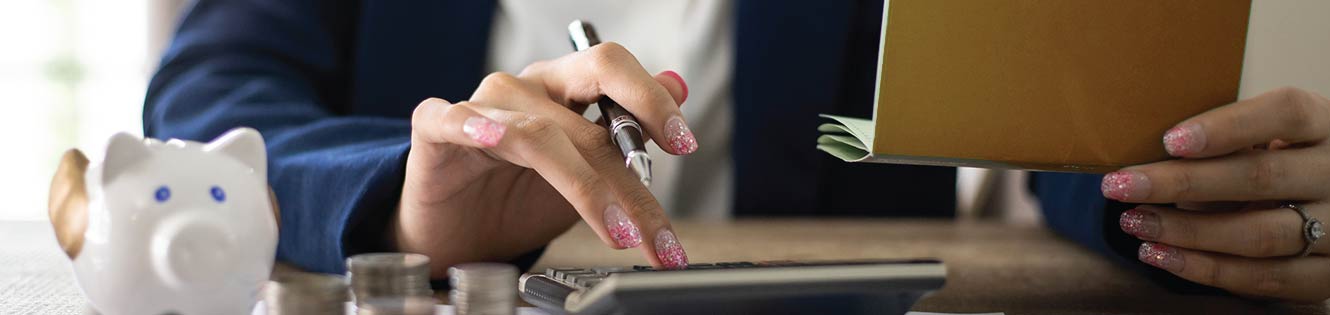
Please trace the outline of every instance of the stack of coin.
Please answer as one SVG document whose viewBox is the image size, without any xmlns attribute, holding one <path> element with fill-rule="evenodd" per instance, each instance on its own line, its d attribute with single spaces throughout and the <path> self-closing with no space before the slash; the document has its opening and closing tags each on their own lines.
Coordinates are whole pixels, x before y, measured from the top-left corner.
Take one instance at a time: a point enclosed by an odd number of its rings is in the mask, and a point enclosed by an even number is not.
<svg viewBox="0 0 1330 315">
<path fill-rule="evenodd" d="M 347 286 L 345 281 L 341 276 L 306 273 L 285 273 L 275 275 L 267 284 L 264 289 L 264 299 L 268 315 L 302 315 L 345 314 L 345 303 L 347 296 Z"/>
<path fill-rule="evenodd" d="M 433 298 L 421 296 L 406 296 L 404 297 L 378 297 L 365 300 L 357 306 L 357 315 L 433 315 L 437 301 Z"/>
<path fill-rule="evenodd" d="M 452 304 L 459 315 L 511 315 L 515 313 L 516 292 L 518 272 L 514 266 L 506 264 L 492 263 L 468 263 L 449 267 L 450 283 L 453 289 L 449 295 Z"/>
<path fill-rule="evenodd" d="M 347 259 L 347 275 L 349 279 L 351 291 L 358 305 L 365 300 L 381 297 L 388 297 L 397 298 L 415 296 L 431 296 L 433 292 L 430 287 L 429 278 L 429 258 L 425 255 L 406 253 L 372 253 L 353 256 Z"/>
</svg>

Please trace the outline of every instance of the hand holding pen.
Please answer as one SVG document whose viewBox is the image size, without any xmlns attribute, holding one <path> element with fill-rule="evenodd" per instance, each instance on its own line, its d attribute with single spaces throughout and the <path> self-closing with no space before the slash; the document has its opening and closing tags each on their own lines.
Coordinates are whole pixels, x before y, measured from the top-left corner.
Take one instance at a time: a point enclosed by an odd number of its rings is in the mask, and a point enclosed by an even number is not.
<svg viewBox="0 0 1330 315">
<path fill-rule="evenodd" d="M 644 148 L 641 143 L 633 144 L 627 125 L 614 132 L 583 117 L 580 113 L 589 104 L 609 105 L 610 99 L 637 122 L 647 139 L 654 140 L 667 153 L 680 155 L 693 153 L 698 147 L 678 108 L 688 91 L 680 77 L 669 70 L 652 77 L 623 46 L 608 41 L 556 59 L 533 63 L 517 75 L 494 73 L 485 78 L 468 100 L 455 103 L 433 98 L 423 101 L 413 112 L 411 140 L 399 207 L 390 229 L 396 250 L 423 253 L 438 263 L 433 275 L 442 276 L 446 267 L 459 262 L 508 260 L 542 247 L 580 218 L 611 248 L 639 248 L 653 267 L 683 268 L 688 259 L 661 206 L 643 184 L 643 174 L 632 171 L 634 151 Z M 624 114 L 610 108 L 608 122 L 613 126 L 613 117 Z M 617 132 L 626 140 L 610 140 Z"/>
<path fill-rule="evenodd" d="M 642 129 L 635 116 L 609 97 L 605 97 L 596 102 L 602 115 L 600 121 L 611 133 L 610 137 L 619 148 L 625 159 L 625 164 L 638 175 L 641 182 L 644 186 L 649 186 L 651 179 L 651 160 L 645 149 L 642 137 Z M 584 51 L 600 43 L 600 39 L 593 26 L 580 20 L 575 20 L 569 24 L 568 28 L 570 40 L 575 51 Z M 691 144 L 695 146 L 695 142 Z"/>
</svg>

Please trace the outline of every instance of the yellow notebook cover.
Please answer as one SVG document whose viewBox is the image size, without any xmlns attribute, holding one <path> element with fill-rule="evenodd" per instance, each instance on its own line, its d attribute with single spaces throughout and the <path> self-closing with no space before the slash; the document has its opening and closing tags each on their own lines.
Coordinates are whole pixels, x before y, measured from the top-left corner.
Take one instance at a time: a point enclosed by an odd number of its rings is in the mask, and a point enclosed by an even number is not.
<svg viewBox="0 0 1330 315">
<path fill-rule="evenodd" d="M 819 127 L 818 148 L 848 161 L 1088 172 L 1099 172 L 1166 159 L 1160 137 L 1169 127 L 1191 116 L 1236 100 L 1240 83 L 1251 0 L 889 0 L 884 7 L 875 109 L 873 120 L 828 116 L 832 122 Z"/>
</svg>

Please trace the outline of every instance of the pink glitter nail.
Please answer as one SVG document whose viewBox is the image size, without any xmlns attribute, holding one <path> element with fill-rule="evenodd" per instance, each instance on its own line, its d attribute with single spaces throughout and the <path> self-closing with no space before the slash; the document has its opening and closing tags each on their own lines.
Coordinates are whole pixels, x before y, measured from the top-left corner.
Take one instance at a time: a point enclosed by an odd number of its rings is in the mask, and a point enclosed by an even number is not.
<svg viewBox="0 0 1330 315">
<path fill-rule="evenodd" d="M 1188 123 L 1175 127 L 1166 132 L 1163 138 L 1163 142 L 1166 150 L 1170 155 L 1178 157 L 1187 157 L 1198 153 L 1204 148 L 1206 140 L 1205 136 L 1201 129 L 1200 125 L 1196 123 Z"/>
<path fill-rule="evenodd" d="M 696 151 L 698 146 L 693 134 L 680 116 L 674 116 L 667 121 L 665 128 L 665 133 L 668 144 L 675 154 L 690 154 Z"/>
<path fill-rule="evenodd" d="M 1177 249 L 1169 246 L 1154 243 L 1146 242 L 1141 244 L 1138 250 L 1138 260 L 1159 268 L 1174 272 L 1181 271 L 1185 263 L 1181 254 Z"/>
<path fill-rule="evenodd" d="M 489 147 L 496 146 L 502 138 L 506 130 L 505 126 L 485 117 L 471 117 L 464 121 L 463 128 L 463 133 L 484 146 Z"/>
<path fill-rule="evenodd" d="M 655 240 L 655 247 L 657 255 L 667 269 L 682 269 L 687 267 L 688 263 L 688 258 L 681 244 L 677 239 L 674 233 L 667 228 L 661 228 L 657 234 Z"/>
<path fill-rule="evenodd" d="M 1120 227 L 1123 231 L 1142 239 L 1155 239 L 1158 235 L 1160 227 L 1158 216 L 1154 212 L 1135 209 L 1131 209 L 1121 214 L 1119 221 Z"/>
<path fill-rule="evenodd" d="M 1121 201 L 1138 200 L 1146 198 L 1150 190 L 1150 184 L 1149 180 L 1144 174 L 1133 171 L 1119 171 L 1111 173 L 1105 175 L 1101 183 L 1101 191 L 1104 197 Z"/>
<path fill-rule="evenodd" d="M 638 246 L 641 242 L 641 238 L 639 230 L 633 223 L 620 206 L 616 205 L 611 205 L 605 210 L 603 220 L 612 239 L 621 247 L 626 248 L 630 248 Z"/>
</svg>

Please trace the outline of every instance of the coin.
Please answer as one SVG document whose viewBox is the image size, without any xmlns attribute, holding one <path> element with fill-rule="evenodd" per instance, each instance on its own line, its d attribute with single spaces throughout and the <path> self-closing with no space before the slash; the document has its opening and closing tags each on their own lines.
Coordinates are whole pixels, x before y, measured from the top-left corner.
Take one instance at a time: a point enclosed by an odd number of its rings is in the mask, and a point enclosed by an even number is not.
<svg viewBox="0 0 1330 315">
<path fill-rule="evenodd" d="M 358 305 L 364 300 L 382 297 L 430 296 L 434 293 L 430 287 L 429 276 L 429 258 L 423 255 L 410 253 L 369 253 L 352 256 L 346 260 L 347 272 L 351 291 Z"/>
<path fill-rule="evenodd" d="M 459 315 L 511 315 L 515 313 L 516 290 L 518 273 L 517 268 L 509 264 L 491 263 L 469 263 L 452 266 L 448 272 L 450 276 L 449 281 L 453 289 L 449 295 L 451 302 Z"/>
<path fill-rule="evenodd" d="M 345 280 L 341 276 L 320 274 L 291 272 L 277 274 L 265 285 L 263 296 L 268 314 L 275 315 L 305 315 L 344 314 L 347 295 L 347 286 Z"/>
</svg>

